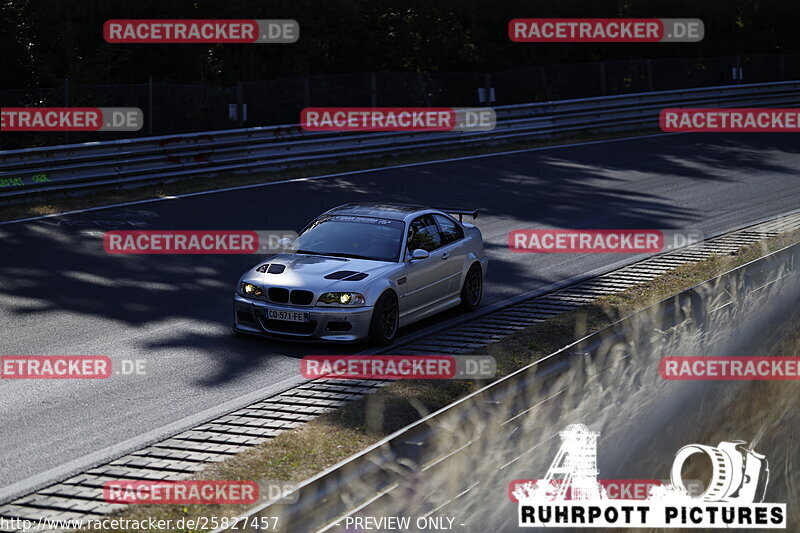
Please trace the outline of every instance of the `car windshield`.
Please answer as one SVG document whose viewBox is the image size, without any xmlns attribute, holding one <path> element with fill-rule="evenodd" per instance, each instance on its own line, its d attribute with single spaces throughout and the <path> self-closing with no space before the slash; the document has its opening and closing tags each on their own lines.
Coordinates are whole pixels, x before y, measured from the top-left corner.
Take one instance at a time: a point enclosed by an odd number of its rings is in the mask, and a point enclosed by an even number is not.
<svg viewBox="0 0 800 533">
<path fill-rule="evenodd" d="M 401 221 L 359 216 L 334 215 L 322 217 L 313 222 L 292 242 L 291 251 L 299 253 L 392 262 L 397 261 L 399 257 L 404 225 Z"/>
</svg>

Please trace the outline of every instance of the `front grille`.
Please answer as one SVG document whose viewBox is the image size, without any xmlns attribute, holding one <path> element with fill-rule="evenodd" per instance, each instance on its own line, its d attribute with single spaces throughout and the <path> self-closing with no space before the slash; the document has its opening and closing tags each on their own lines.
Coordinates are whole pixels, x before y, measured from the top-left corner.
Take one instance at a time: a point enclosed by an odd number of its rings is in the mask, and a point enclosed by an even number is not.
<svg viewBox="0 0 800 533">
<path fill-rule="evenodd" d="M 291 303 L 298 305 L 308 305 L 312 303 L 314 294 L 312 292 L 303 290 L 292 290 L 291 293 Z"/>
<path fill-rule="evenodd" d="M 273 287 L 268 289 L 269 300 L 274 303 L 290 303 L 297 305 L 309 305 L 313 303 L 314 293 L 306 290 L 292 290 L 290 293 L 289 289 L 276 287 Z"/>
<path fill-rule="evenodd" d="M 273 287 L 268 289 L 268 294 L 270 301 L 277 303 L 288 303 L 289 299 L 289 290 L 284 288 L 277 288 Z"/>
</svg>

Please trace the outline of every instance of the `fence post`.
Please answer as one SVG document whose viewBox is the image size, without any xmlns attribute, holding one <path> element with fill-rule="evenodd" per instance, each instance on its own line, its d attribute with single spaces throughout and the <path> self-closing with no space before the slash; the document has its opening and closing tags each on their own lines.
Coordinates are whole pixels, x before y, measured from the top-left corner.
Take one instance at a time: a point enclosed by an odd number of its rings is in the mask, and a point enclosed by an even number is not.
<svg viewBox="0 0 800 533">
<path fill-rule="evenodd" d="M 69 80 L 66 76 L 64 79 L 64 107 L 70 107 L 70 91 Z M 65 144 L 69 144 L 69 132 L 65 130 L 64 134 Z"/>
<path fill-rule="evenodd" d="M 417 76 L 417 81 L 420 89 L 424 98 L 425 106 L 431 106 L 431 100 L 428 94 L 425 82 L 422 73 L 418 71 Z"/>
<path fill-rule="evenodd" d="M 372 72 L 370 80 L 371 86 L 371 107 L 377 107 L 377 78 L 376 73 Z"/>
<path fill-rule="evenodd" d="M 154 103 L 153 82 L 153 78 L 151 74 L 148 79 L 148 131 L 150 136 L 154 135 L 153 117 L 154 115 Z"/>
<path fill-rule="evenodd" d="M 600 75 L 601 87 L 601 94 L 604 96 L 608 95 L 607 86 L 606 67 L 605 62 L 599 62 Z"/>
<path fill-rule="evenodd" d="M 741 67 L 741 56 L 737 55 L 736 58 L 736 75 L 735 79 L 738 79 L 738 83 L 742 83 L 743 79 L 743 77 Z"/>
<path fill-rule="evenodd" d="M 243 126 L 243 91 L 241 82 L 237 82 L 236 90 L 237 104 L 237 115 L 238 125 L 241 129 Z"/>
<path fill-rule="evenodd" d="M 546 74 L 543 66 L 539 66 L 538 71 L 540 76 L 544 94 L 545 96 L 545 100 L 552 100 L 551 95 Z"/>
</svg>

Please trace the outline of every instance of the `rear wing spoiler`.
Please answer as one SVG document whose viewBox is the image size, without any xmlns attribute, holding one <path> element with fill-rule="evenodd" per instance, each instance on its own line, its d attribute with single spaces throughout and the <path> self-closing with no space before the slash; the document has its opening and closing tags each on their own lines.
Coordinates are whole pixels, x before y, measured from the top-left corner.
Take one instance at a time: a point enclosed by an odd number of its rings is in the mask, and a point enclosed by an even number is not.
<svg viewBox="0 0 800 533">
<path fill-rule="evenodd" d="M 471 216 L 473 220 L 477 218 L 479 210 L 477 209 L 446 208 L 440 208 L 435 208 L 441 211 L 447 213 L 454 215 L 458 215 L 460 222 L 463 222 L 464 215 Z"/>
</svg>

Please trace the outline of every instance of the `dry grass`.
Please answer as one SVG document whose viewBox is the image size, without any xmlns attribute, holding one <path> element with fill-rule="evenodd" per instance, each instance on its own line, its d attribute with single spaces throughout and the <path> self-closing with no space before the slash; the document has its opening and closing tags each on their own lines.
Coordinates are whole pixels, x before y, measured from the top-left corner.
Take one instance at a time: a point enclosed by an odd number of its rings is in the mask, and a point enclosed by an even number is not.
<svg viewBox="0 0 800 533">
<path fill-rule="evenodd" d="M 676 411 L 675 416 L 663 419 L 659 431 L 666 436 L 664 440 L 645 440 L 627 469 L 643 472 L 666 472 L 678 447 L 685 444 L 696 443 L 714 446 L 723 441 L 743 440 L 747 447 L 766 456 L 769 466 L 769 479 L 765 500 L 769 503 L 785 503 L 787 508 L 787 531 L 800 531 L 800 515 L 796 512 L 800 503 L 800 471 L 796 469 L 800 456 L 800 445 L 797 432 L 800 427 L 800 411 L 796 408 L 800 393 L 800 384 L 796 381 L 749 381 L 707 381 L 690 387 L 693 396 L 687 406 Z M 747 356 L 800 357 L 800 318 L 797 307 L 787 310 L 785 321 L 774 324 L 774 335 L 783 337 L 781 342 L 767 350 L 756 349 Z M 705 480 L 711 479 L 710 462 L 691 463 L 684 473 L 686 478 Z M 765 332 L 752 332 L 755 337 Z M 741 327 L 749 327 L 743 320 Z"/>
<path fill-rule="evenodd" d="M 501 375 L 511 372 L 559 349 L 593 332 L 604 328 L 622 318 L 728 271 L 775 251 L 800 241 L 800 231 L 792 231 L 742 248 L 734 255 L 715 255 L 704 261 L 683 265 L 650 281 L 643 283 L 623 292 L 603 297 L 593 303 L 534 325 L 488 347 L 488 354 L 494 356 L 498 363 L 498 370 Z"/>
<path fill-rule="evenodd" d="M 800 410 L 796 409 L 800 396 L 800 384 L 796 381 L 732 381 L 706 384 L 695 404 L 696 408 L 685 410 L 681 416 L 664 425 L 663 431 L 685 436 L 686 443 L 700 443 L 714 446 L 723 441 L 743 440 L 755 451 L 765 455 L 769 464 L 769 480 L 765 501 L 769 503 L 787 503 L 787 531 L 800 531 L 800 517 L 797 512 L 800 504 L 800 472 L 797 468 L 800 457 L 800 443 L 797 438 L 800 425 Z M 800 322 L 784 325 L 792 328 L 791 339 L 769 354 L 759 352 L 753 355 L 800 357 Z M 659 460 L 643 460 L 638 468 L 663 470 L 670 460 L 669 451 L 652 444 L 644 452 Z M 711 479 L 709 464 L 696 465 L 685 474 L 688 479 Z"/>
<path fill-rule="evenodd" d="M 787 503 L 789 532 L 800 530 L 797 462 L 800 457 L 795 433 L 800 419 L 796 405 L 800 385 L 796 382 L 666 381 L 658 373 L 659 360 L 666 355 L 795 355 L 800 352 L 800 285 L 795 278 L 780 285 L 771 285 L 743 296 L 733 305 L 725 305 L 737 280 L 704 284 L 709 311 L 704 328 L 689 320 L 679 320 L 675 327 L 661 330 L 661 305 L 630 317 L 617 338 L 607 338 L 592 350 L 592 358 L 572 349 L 558 358 L 568 364 L 556 374 L 547 374 L 547 365 L 536 365 L 538 378 L 513 394 L 513 400 L 496 407 L 473 401 L 456 431 L 446 419 L 441 420 L 434 440 L 426 444 L 433 457 L 468 442 L 472 445 L 438 465 L 433 476 L 428 470 L 401 482 L 411 495 L 405 499 L 383 498 L 364 515 L 372 516 L 420 516 L 432 510 L 466 524 L 465 531 L 504 531 L 517 529 L 516 507 L 504 494 L 511 479 L 542 479 L 559 447 L 558 432 L 569 424 L 582 423 L 598 433 L 598 466 L 601 479 L 668 479 L 674 455 L 684 445 L 695 443 L 715 446 L 722 441 L 744 441 L 770 461 L 770 480 L 765 501 Z M 611 309 L 597 306 L 576 315 L 572 326 L 577 336 Z M 534 355 L 544 342 L 527 331 L 509 347 L 517 353 Z M 711 476 L 697 464 L 685 477 L 706 481 Z M 687 298 L 680 303 L 685 316 L 692 316 L 692 304 Z M 560 321 L 557 327 L 567 334 L 571 323 Z M 545 347 L 560 338 L 555 331 Z M 480 486 L 466 491 L 477 480 Z M 686 282 L 694 284 L 686 271 Z M 454 494 L 462 495 L 451 503 Z"/>
</svg>

